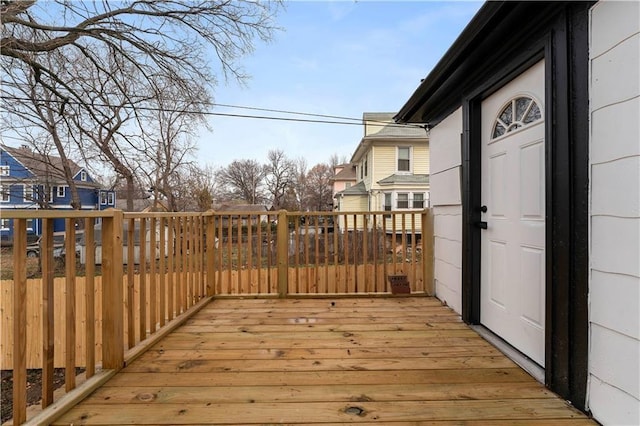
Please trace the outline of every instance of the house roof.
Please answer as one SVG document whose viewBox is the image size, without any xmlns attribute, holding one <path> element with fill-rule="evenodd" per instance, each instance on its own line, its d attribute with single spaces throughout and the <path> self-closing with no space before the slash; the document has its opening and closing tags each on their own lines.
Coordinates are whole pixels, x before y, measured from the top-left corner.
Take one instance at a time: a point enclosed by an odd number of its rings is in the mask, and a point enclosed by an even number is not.
<svg viewBox="0 0 640 426">
<path fill-rule="evenodd" d="M 341 195 L 346 196 L 362 195 L 366 195 L 369 193 L 368 192 L 363 181 L 362 181 L 342 191 L 338 192 L 335 196 Z"/>
<path fill-rule="evenodd" d="M 24 146 L 17 148 L 2 145 L 1 147 L 18 161 L 39 180 L 49 179 L 52 183 L 59 182 L 66 182 L 63 166 L 63 162 L 61 158 L 53 155 L 47 155 L 34 151 L 28 147 Z M 83 168 L 72 160 L 67 159 L 71 172 L 72 176 L 76 176 Z M 86 185 L 94 185 L 86 181 L 82 183 Z"/>
<path fill-rule="evenodd" d="M 422 185 L 429 184 L 429 174 L 393 174 L 389 176 L 377 182 L 377 183 L 381 185 L 404 184 L 415 184 Z"/>
<path fill-rule="evenodd" d="M 358 162 L 362 156 L 369 148 L 373 143 L 382 141 L 387 142 L 402 141 L 406 142 L 410 140 L 428 142 L 428 134 L 424 127 L 413 124 L 408 125 L 394 122 L 393 119 L 394 113 L 376 113 L 366 112 L 362 114 L 365 125 L 365 134 L 351 157 L 351 164 Z"/>
<path fill-rule="evenodd" d="M 343 169 L 332 177 L 331 180 L 336 181 L 352 181 L 356 180 L 356 174 L 355 167 L 350 164 L 346 164 Z"/>
<path fill-rule="evenodd" d="M 222 211 L 255 212 L 268 212 L 268 207 L 264 205 L 260 204 L 223 204 L 214 209 L 217 211 Z"/>
</svg>

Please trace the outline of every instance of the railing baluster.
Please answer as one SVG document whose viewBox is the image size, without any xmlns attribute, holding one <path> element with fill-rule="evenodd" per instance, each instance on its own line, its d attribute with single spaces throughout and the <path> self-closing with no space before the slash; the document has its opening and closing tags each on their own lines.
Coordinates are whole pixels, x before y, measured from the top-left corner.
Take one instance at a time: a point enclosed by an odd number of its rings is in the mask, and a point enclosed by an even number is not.
<svg viewBox="0 0 640 426">
<path fill-rule="evenodd" d="M 287 212 L 284 210 L 280 210 L 278 214 L 277 231 L 276 240 L 277 238 L 277 262 L 278 284 L 278 295 L 282 298 L 286 297 L 288 292 L 288 249 L 287 242 L 288 227 Z"/>
<path fill-rule="evenodd" d="M 236 251 L 237 261 L 237 269 L 238 287 L 238 291 L 240 294 L 245 293 L 245 283 L 243 278 L 242 259 L 242 251 L 243 247 L 242 236 L 243 221 L 245 216 L 239 215 L 238 218 L 238 223 L 236 231 L 237 235 Z"/>
<path fill-rule="evenodd" d="M 159 325 L 161 328 L 165 325 L 166 319 L 166 312 L 167 308 L 166 303 L 166 283 L 167 273 L 165 261 L 167 252 L 166 229 L 166 221 L 164 217 L 160 217 L 159 220 L 159 274 Z"/>
<path fill-rule="evenodd" d="M 127 324 L 128 340 L 128 347 L 130 348 L 134 347 L 136 343 L 135 326 L 135 264 L 135 219 L 131 218 L 128 220 L 127 241 L 127 313 L 128 320 Z"/>
<path fill-rule="evenodd" d="M 328 293 L 329 283 L 329 253 L 328 232 L 329 228 L 328 223 L 329 216 L 324 216 L 324 226 L 323 230 L 324 242 L 324 287 L 322 293 Z"/>
<path fill-rule="evenodd" d="M 253 293 L 252 288 L 254 287 L 253 276 L 253 251 L 252 253 L 253 246 L 252 242 L 253 235 L 252 231 L 254 219 L 253 216 L 249 216 L 247 231 L 247 269 L 246 267 L 248 278 L 248 291 L 250 294 Z M 259 222 L 260 215 L 257 215 L 257 219 L 256 223 L 260 223 Z"/>
<path fill-rule="evenodd" d="M 140 218 L 139 239 L 139 269 L 140 273 L 139 288 L 139 331 L 140 341 L 144 341 L 146 338 L 146 320 L 147 316 L 146 311 L 146 282 L 147 268 L 146 261 L 147 263 L 146 248 L 146 218 Z"/>
<path fill-rule="evenodd" d="M 381 222 L 382 220 L 382 243 L 383 269 L 382 287 L 385 292 L 389 291 L 388 276 L 388 259 L 389 259 L 387 247 L 387 228 L 386 226 L 387 222 L 387 218 L 383 216 Z"/>
<path fill-rule="evenodd" d="M 350 279 L 349 256 L 349 218 L 347 213 L 344 216 L 345 227 L 344 234 L 344 245 L 343 249 L 344 255 L 344 288 L 342 291 L 348 293 L 350 289 Z"/>
<path fill-rule="evenodd" d="M 43 350 L 42 381 L 42 407 L 45 408 L 53 403 L 54 381 L 54 353 L 55 349 L 54 330 L 54 313 L 55 309 L 54 286 L 53 240 L 53 219 L 42 218 L 42 238 L 40 244 L 40 251 L 42 270 L 42 310 Z"/>
<path fill-rule="evenodd" d="M 378 262 L 378 252 L 379 248 L 378 233 L 378 222 L 377 224 L 378 215 L 374 214 L 372 217 L 372 231 L 373 245 L 372 243 L 373 263 L 374 267 L 373 272 L 374 283 L 373 287 L 373 291 L 377 292 L 381 290 L 379 282 L 379 276 L 378 271 L 379 267 Z"/>
<path fill-rule="evenodd" d="M 84 252 L 85 268 L 85 303 L 86 307 L 85 340 L 86 378 L 91 378 L 95 373 L 95 311 L 95 237 L 94 218 L 84 218 L 85 238 Z"/>
<path fill-rule="evenodd" d="M 362 266 L 364 282 L 364 292 L 371 292 L 370 283 L 368 271 L 368 253 L 369 255 L 368 246 L 368 215 L 365 213 L 363 216 L 362 247 Z"/>
<path fill-rule="evenodd" d="M 156 239 L 157 224 L 156 217 L 152 216 L 150 220 L 150 227 L 149 232 L 150 236 L 149 241 L 149 260 L 150 278 L 149 283 L 150 287 L 149 296 L 149 322 L 150 334 L 155 333 L 157 321 L 157 295 L 156 264 L 156 258 L 157 254 Z"/>
<path fill-rule="evenodd" d="M 180 227 L 181 243 L 182 250 L 181 251 L 181 278 L 180 287 L 181 293 L 180 297 L 181 302 L 180 313 L 186 312 L 189 305 L 189 291 L 188 268 L 188 222 L 187 217 L 181 217 Z"/>
<path fill-rule="evenodd" d="M 173 320 L 176 309 L 175 298 L 174 296 L 176 287 L 175 282 L 175 259 L 177 247 L 176 248 L 175 227 L 174 229 L 175 223 L 174 217 L 170 216 L 167 221 L 167 237 L 169 246 L 169 250 L 167 260 L 168 279 L 167 282 L 167 317 L 168 321 Z"/>
<path fill-rule="evenodd" d="M 20 424 L 26 422 L 26 408 L 27 404 L 26 393 L 27 378 L 26 373 L 27 319 L 27 285 L 26 262 L 26 219 L 14 219 L 13 274 L 14 281 L 13 294 L 13 331 L 14 335 L 13 348 L 13 410 L 14 424 Z"/>
<path fill-rule="evenodd" d="M 412 287 L 413 287 L 413 291 L 418 290 L 417 284 L 416 263 L 417 234 L 416 233 L 416 213 L 412 211 L 411 218 L 411 278 L 410 282 Z"/>
<path fill-rule="evenodd" d="M 75 220 L 70 218 L 65 218 L 65 225 L 66 232 L 65 241 L 65 390 L 68 392 L 75 389 L 76 345 L 76 263 Z"/>
</svg>

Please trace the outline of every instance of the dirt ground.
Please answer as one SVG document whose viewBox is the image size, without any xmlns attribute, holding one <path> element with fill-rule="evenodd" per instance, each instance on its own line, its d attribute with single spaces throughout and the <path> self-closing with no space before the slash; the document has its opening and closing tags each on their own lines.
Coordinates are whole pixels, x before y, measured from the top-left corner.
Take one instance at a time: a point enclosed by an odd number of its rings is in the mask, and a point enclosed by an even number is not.
<svg viewBox="0 0 640 426">
<path fill-rule="evenodd" d="M 1 415 L 0 424 L 12 418 L 13 406 L 12 407 L 13 397 L 13 372 L 10 370 L 2 370 L 0 373 L 1 377 L 0 388 L 0 407 Z M 41 369 L 29 369 L 27 372 L 27 405 L 33 405 L 37 404 L 41 401 L 42 391 Z M 65 368 L 58 368 L 54 370 L 54 390 L 64 385 Z M 82 373 L 83 369 L 76 369 L 76 374 Z"/>
</svg>

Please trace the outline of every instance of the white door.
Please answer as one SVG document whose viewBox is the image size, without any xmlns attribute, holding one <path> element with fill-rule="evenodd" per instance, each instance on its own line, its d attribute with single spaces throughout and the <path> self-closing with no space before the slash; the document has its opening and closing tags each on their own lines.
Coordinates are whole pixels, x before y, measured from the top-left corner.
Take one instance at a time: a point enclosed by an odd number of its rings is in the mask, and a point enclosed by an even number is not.
<svg viewBox="0 0 640 426">
<path fill-rule="evenodd" d="M 481 215 L 488 227 L 481 232 L 481 323 L 540 365 L 544 367 L 545 277 L 545 131 L 543 107 L 544 93 L 544 63 L 542 60 L 482 102 L 482 204 L 488 209 Z"/>
</svg>

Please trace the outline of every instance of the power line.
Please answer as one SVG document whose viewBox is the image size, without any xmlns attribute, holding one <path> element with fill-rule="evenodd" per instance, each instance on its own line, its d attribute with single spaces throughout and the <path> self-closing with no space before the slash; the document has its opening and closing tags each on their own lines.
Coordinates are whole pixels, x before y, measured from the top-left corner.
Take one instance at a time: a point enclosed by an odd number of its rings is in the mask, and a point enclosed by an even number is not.
<svg viewBox="0 0 640 426">
<path fill-rule="evenodd" d="M 365 124 L 361 118 L 355 118 L 311 113 L 273 109 L 254 107 L 215 103 L 201 103 L 204 105 L 261 111 L 304 116 L 334 119 L 336 120 L 320 120 L 269 116 L 227 113 L 208 111 L 192 111 L 185 109 L 163 109 L 155 107 L 143 106 L 139 106 L 135 107 L 140 110 L 159 112 L 158 111 L 199 114 L 210 116 L 218 116 L 236 118 L 242 118 L 309 123 L 326 124 L 351 125 L 361 126 Z M 424 128 L 424 126 L 413 124 L 406 124 L 390 123 L 385 121 L 373 120 L 368 120 L 366 122 L 382 124 L 389 127 L 408 128 L 406 127 L 419 128 Z M 42 99 L 36 99 L 36 101 L 44 103 L 69 104 L 81 105 L 81 102 L 74 100 Z M 9 96 L 5 95 L 1 98 L 5 100 L 24 101 L 34 101 L 28 97 Z M 111 105 L 106 104 L 92 103 L 93 106 L 100 107 L 108 107 Z"/>
</svg>

